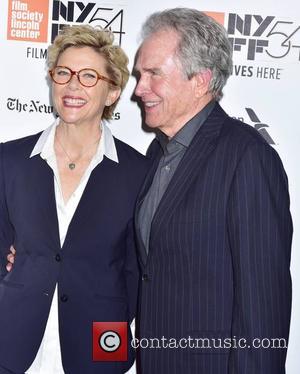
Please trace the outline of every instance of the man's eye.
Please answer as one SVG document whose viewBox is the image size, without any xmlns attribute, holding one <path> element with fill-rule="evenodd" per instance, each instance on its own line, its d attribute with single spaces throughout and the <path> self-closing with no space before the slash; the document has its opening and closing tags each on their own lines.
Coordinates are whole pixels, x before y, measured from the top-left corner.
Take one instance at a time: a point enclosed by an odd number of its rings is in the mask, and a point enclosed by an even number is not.
<svg viewBox="0 0 300 374">
<path fill-rule="evenodd" d="M 151 76 L 159 76 L 160 75 L 158 70 L 151 70 L 150 72 Z"/>
</svg>

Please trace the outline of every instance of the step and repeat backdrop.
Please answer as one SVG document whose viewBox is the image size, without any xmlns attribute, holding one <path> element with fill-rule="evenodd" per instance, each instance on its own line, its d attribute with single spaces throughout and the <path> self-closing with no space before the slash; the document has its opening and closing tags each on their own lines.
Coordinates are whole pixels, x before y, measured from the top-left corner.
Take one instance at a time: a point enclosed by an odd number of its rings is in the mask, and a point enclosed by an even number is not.
<svg viewBox="0 0 300 374">
<path fill-rule="evenodd" d="M 0 142 L 36 133 L 53 123 L 54 115 L 46 77 L 47 73 L 45 62 L 47 55 L 47 47 L 65 25 L 84 23 L 111 29 L 115 35 L 115 42 L 123 47 L 129 56 L 131 69 L 139 42 L 139 33 L 141 26 L 147 15 L 155 11 L 177 6 L 192 7 L 206 12 L 223 24 L 227 31 L 233 46 L 234 54 L 234 65 L 233 74 L 227 84 L 221 104 L 229 114 L 253 126 L 279 153 L 284 163 L 289 179 L 292 212 L 294 224 L 294 235 L 291 267 L 293 280 L 293 306 L 290 339 L 287 362 L 287 374 L 298 374 L 300 370 L 299 354 L 300 342 L 300 274 L 299 270 L 300 258 L 299 249 L 300 202 L 300 174 L 299 159 L 300 137 L 299 99 L 300 75 L 300 0 L 254 0 L 250 2 L 234 0 L 163 0 L 142 1 L 134 0 L 113 0 L 106 2 L 99 0 L 66 1 L 68 0 L 0 0 L 0 108 L 1 112 L 0 131 Z M 132 76 L 109 125 L 115 136 L 128 143 L 144 154 L 154 135 L 143 130 L 141 113 L 132 96 L 136 81 Z M 135 373 L 134 367 L 129 373 Z"/>
</svg>

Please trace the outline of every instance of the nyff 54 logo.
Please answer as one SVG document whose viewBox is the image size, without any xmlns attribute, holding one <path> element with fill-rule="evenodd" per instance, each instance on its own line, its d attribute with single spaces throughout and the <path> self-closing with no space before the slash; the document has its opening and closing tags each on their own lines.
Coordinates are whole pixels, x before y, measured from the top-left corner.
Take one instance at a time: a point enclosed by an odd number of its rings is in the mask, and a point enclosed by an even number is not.
<svg viewBox="0 0 300 374">
<path fill-rule="evenodd" d="M 110 29 L 115 35 L 117 44 L 121 45 L 122 41 L 122 37 L 125 33 L 123 30 L 123 22 L 124 10 L 115 6 L 101 6 L 99 0 L 94 2 L 80 1 L 68 1 L 54 0 L 52 10 L 52 18 L 51 41 L 52 42 L 61 29 L 69 25 L 81 23 L 87 23 L 93 26 L 100 26 L 104 29 Z"/>
<path fill-rule="evenodd" d="M 247 60 L 253 61 L 258 59 L 263 60 L 290 58 L 291 61 L 300 61 L 300 22 L 279 18 L 272 15 L 243 14 L 229 13 L 205 12 L 209 15 L 223 25 L 227 29 L 228 35 L 233 47 L 233 52 L 243 53 Z"/>
</svg>

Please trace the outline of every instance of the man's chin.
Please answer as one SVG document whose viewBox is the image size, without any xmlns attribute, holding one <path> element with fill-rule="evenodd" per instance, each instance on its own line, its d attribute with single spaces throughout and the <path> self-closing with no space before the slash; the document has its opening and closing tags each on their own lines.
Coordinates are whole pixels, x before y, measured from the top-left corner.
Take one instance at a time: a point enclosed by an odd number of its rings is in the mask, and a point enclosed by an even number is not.
<svg viewBox="0 0 300 374">
<path fill-rule="evenodd" d="M 156 120 L 155 120 L 149 116 L 148 117 L 146 113 L 145 121 L 146 125 L 150 128 L 155 129 L 160 127 L 160 122 Z"/>
</svg>

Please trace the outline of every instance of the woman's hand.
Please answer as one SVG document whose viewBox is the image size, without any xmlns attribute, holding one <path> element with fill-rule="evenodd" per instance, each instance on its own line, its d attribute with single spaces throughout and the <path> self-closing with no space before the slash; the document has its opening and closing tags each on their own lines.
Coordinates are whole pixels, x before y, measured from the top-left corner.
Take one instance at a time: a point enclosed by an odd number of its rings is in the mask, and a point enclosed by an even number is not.
<svg viewBox="0 0 300 374">
<path fill-rule="evenodd" d="M 13 265 L 15 259 L 16 251 L 14 247 L 12 245 L 10 248 L 11 253 L 7 255 L 7 260 L 8 262 L 6 266 L 6 269 L 9 273 L 12 269 Z"/>
</svg>

